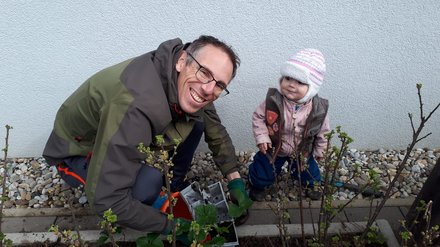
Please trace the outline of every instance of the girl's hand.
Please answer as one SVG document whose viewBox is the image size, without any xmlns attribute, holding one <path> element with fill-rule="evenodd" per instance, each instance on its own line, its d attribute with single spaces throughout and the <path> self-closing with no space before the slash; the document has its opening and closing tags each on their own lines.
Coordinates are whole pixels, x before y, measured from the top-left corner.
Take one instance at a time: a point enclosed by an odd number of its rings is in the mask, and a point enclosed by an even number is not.
<svg viewBox="0 0 440 247">
<path fill-rule="evenodd" d="M 266 154 L 267 150 L 272 148 L 272 144 L 270 143 L 260 143 L 262 144 L 258 144 L 259 151 L 263 153 L 264 154 Z"/>
</svg>

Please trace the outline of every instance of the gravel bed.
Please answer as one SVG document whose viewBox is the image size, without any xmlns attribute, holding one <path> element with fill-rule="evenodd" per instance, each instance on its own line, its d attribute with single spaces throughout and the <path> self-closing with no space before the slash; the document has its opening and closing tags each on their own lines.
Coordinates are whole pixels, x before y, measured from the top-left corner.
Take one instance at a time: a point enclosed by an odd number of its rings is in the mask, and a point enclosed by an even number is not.
<svg viewBox="0 0 440 247">
<path fill-rule="evenodd" d="M 82 189 L 71 189 L 59 176 L 55 168 L 47 164 L 44 158 L 17 158 L 9 159 L 8 166 L 8 178 L 6 186 L 8 200 L 4 201 L 4 208 L 36 208 L 59 207 L 81 207 L 87 204 L 87 199 Z M 349 183 L 360 187 L 368 182 L 368 169 L 374 169 L 381 177 L 380 187 L 385 190 L 396 173 L 396 167 L 404 157 L 406 151 L 379 149 L 374 151 L 350 149 L 346 154 L 340 164 L 336 176 L 339 181 Z M 417 149 L 410 153 L 410 157 L 393 191 L 392 198 L 400 198 L 415 197 L 422 187 L 440 155 L 440 148 L 435 149 Z M 227 182 L 214 164 L 211 153 L 201 153 L 195 155 L 191 170 L 187 176 L 190 181 L 198 181 L 202 187 L 220 180 L 225 188 Z M 247 182 L 248 166 L 252 161 L 255 151 L 240 151 L 236 153 L 240 168 L 240 173 Z M 298 200 L 298 187 L 290 180 L 286 183 L 289 189 L 285 192 L 290 201 Z M 355 196 L 355 191 L 340 188 L 334 195 L 335 200 L 346 200 Z M 273 201 L 277 192 L 274 188 L 269 188 L 265 201 Z M 350 179 L 356 170 L 360 171 L 360 176 Z M 5 169 L 1 167 L 0 172 L 2 175 Z M 357 196 L 362 199 L 362 194 Z"/>
</svg>

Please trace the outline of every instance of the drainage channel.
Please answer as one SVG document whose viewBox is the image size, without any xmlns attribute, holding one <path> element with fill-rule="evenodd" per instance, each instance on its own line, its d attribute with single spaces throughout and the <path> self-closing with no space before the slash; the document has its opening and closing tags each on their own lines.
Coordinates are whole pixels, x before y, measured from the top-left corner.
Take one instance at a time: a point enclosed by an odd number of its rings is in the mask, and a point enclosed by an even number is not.
<svg viewBox="0 0 440 247">
<path fill-rule="evenodd" d="M 46 232 L 52 224 L 56 224 L 62 229 L 74 229 L 77 225 L 81 232 L 81 238 L 87 241 L 95 241 L 98 239 L 100 230 L 98 224 L 100 220 L 89 208 L 78 208 L 74 209 L 64 208 L 43 208 L 39 209 L 4 209 L 2 228 L 3 232 L 16 244 L 48 241 L 55 242 L 57 239 L 53 233 Z M 274 214 L 272 208 L 276 208 L 276 204 L 271 202 L 255 202 L 249 213 L 249 218 L 245 224 L 237 227 L 237 233 L 238 237 L 252 236 L 278 236 L 279 232 L 276 226 L 278 219 Z M 366 215 L 367 217 L 370 205 L 376 205 L 380 201 L 359 200 L 355 200 L 346 208 L 345 212 L 340 214 L 336 218 L 335 222 L 341 221 L 330 230 L 336 233 L 337 231 L 350 232 L 361 229 Z M 400 212 L 401 208 L 409 208 L 415 198 L 409 198 L 407 199 L 392 199 L 388 200 L 384 207 L 386 223 L 380 222 L 388 229 L 395 230 L 396 225 L 389 224 L 403 217 L 401 213 L 389 213 L 396 211 Z M 311 234 L 317 227 L 310 223 L 316 223 L 318 218 L 320 205 L 320 201 L 313 201 L 311 202 L 304 202 L 302 211 L 305 227 L 305 231 Z M 287 225 L 289 233 L 294 236 L 300 232 L 300 207 L 298 202 L 290 202 L 287 207 L 291 216 L 291 222 Z M 145 233 L 137 231 L 126 229 L 119 240 L 124 241 L 133 241 L 139 237 L 145 235 Z M 334 207 L 346 203 L 346 201 L 334 201 Z M 73 221 L 72 213 L 76 216 Z"/>
</svg>

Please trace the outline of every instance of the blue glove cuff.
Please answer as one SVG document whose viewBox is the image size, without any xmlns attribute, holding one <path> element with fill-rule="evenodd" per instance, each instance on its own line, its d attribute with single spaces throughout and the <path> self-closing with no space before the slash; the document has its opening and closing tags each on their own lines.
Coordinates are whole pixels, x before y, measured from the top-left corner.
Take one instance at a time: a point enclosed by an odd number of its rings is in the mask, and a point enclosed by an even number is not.
<svg viewBox="0 0 440 247">
<path fill-rule="evenodd" d="M 167 195 L 166 194 L 162 196 L 159 195 L 157 199 L 153 202 L 152 207 L 156 209 L 160 209 L 161 207 L 164 203 L 167 198 Z"/>
</svg>

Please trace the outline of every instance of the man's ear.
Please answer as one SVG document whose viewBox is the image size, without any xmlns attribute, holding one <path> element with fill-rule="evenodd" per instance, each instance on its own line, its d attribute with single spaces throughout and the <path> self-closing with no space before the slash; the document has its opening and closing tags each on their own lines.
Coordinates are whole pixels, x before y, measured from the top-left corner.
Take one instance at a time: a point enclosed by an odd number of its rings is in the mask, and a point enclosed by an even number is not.
<svg viewBox="0 0 440 247">
<path fill-rule="evenodd" d="M 181 53 L 179 58 L 176 64 L 176 70 L 177 72 L 181 72 L 181 71 L 185 65 L 186 64 L 186 60 L 187 54 L 185 51 L 181 51 L 183 52 Z"/>
</svg>

